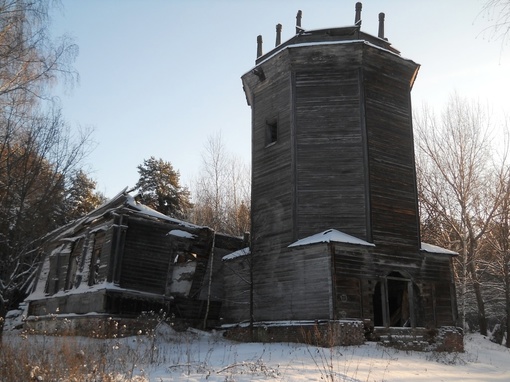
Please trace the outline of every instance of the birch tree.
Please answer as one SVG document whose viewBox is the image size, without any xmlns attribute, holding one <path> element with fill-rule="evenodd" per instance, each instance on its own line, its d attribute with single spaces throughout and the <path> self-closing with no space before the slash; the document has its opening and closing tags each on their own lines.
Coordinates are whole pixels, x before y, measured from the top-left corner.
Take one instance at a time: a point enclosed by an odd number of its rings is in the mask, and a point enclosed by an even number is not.
<svg viewBox="0 0 510 382">
<path fill-rule="evenodd" d="M 80 162 L 88 152 L 91 130 L 86 130 L 73 134 L 63 118 L 60 109 L 51 95 L 51 86 L 59 80 L 72 85 L 77 79 L 77 73 L 72 66 L 79 48 L 65 37 L 53 41 L 49 36 L 49 18 L 50 0 L 0 0 L 0 318 L 23 297 L 38 262 L 38 255 L 29 249 L 33 240 L 62 222 L 62 202 L 66 181 L 70 175 L 75 172 Z"/>
<path fill-rule="evenodd" d="M 497 181 L 494 177 L 494 166 L 491 159 L 491 135 L 490 122 L 487 114 L 480 104 L 463 99 L 457 95 L 452 95 L 439 120 L 430 110 L 426 110 L 414 121 L 417 132 L 417 162 L 421 210 L 424 214 L 424 221 L 429 220 L 429 229 L 435 221 L 441 223 L 442 242 L 437 243 L 458 251 L 460 255 L 456 264 L 456 276 L 460 283 L 461 316 L 465 327 L 467 306 L 468 290 L 472 290 L 476 303 L 476 311 L 479 329 L 482 334 L 487 335 L 487 321 L 485 305 L 480 278 L 483 270 L 480 266 L 480 243 L 491 223 L 500 202 L 500 195 L 494 195 L 491 186 Z M 429 238 L 434 243 L 434 237 Z M 424 235 L 428 234 L 424 228 Z"/>
<path fill-rule="evenodd" d="M 506 341 L 505 345 L 510 348 L 510 236 L 510 199 L 509 178 L 507 177 L 505 181 L 505 195 L 499 209 L 498 214 L 487 235 L 485 242 L 486 256 L 482 259 L 480 263 L 486 270 L 485 285 L 490 291 L 491 304 L 495 318 L 501 314 L 505 318 L 501 323 L 502 327 L 501 334 L 506 333 Z M 503 337 L 499 336 L 498 343 Z"/>
<path fill-rule="evenodd" d="M 506 44 L 508 41 L 510 30 L 510 0 L 487 0 L 484 5 L 482 12 L 487 16 L 491 26 L 488 30 L 490 37 L 495 40 L 501 40 L 502 45 Z"/>
<path fill-rule="evenodd" d="M 208 226 L 219 232 L 241 236 L 250 229 L 250 168 L 238 158 L 229 153 L 226 149 L 220 132 L 215 135 L 209 136 L 205 145 L 202 155 L 202 166 L 198 177 L 194 183 L 193 192 L 194 206 L 191 217 L 194 223 Z"/>
<path fill-rule="evenodd" d="M 492 334 L 492 340 L 501 344 L 506 336 L 505 346 L 510 348 L 510 166 L 508 162 L 510 150 L 508 139 L 509 135 L 505 134 L 505 139 L 501 161 L 502 165 L 498 174 L 497 180 L 491 188 L 499 202 L 498 207 L 480 248 L 484 253 L 479 265 L 484 268 L 484 286 L 487 291 L 488 306 L 496 324 Z M 504 129 L 508 134 L 508 128 Z"/>
<path fill-rule="evenodd" d="M 48 99 L 52 97 L 48 86 L 63 80 L 68 84 L 73 84 L 79 75 L 72 65 L 78 52 L 78 47 L 70 38 L 63 36 L 56 40 L 50 39 L 49 28 L 50 24 L 49 13 L 51 0 L 0 0 L 0 102 L 4 107 L 14 100 L 19 104 L 33 104 L 39 99 Z"/>
</svg>

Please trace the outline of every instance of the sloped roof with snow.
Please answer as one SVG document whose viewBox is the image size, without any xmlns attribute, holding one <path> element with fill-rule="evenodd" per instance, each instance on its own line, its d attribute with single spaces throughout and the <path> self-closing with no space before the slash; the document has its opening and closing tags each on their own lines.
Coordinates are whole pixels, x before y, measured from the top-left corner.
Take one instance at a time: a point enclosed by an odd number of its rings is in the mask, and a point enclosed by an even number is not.
<svg viewBox="0 0 510 382">
<path fill-rule="evenodd" d="M 170 217 L 137 202 L 133 196 L 128 193 L 126 188 L 105 203 L 86 215 L 52 231 L 43 237 L 42 240 L 55 239 L 62 239 L 71 237 L 83 227 L 106 216 L 110 213 L 121 210 L 125 211 L 148 218 L 171 222 L 187 228 L 195 229 L 206 228 L 204 227 L 183 221 Z M 179 232 L 174 235 L 179 237 Z"/>
<path fill-rule="evenodd" d="M 316 244 L 321 243 L 325 243 L 336 242 L 341 243 L 358 245 L 374 247 L 374 244 L 355 237 L 334 229 L 330 229 L 323 232 L 301 239 L 293 243 L 288 246 L 289 248 L 294 247 Z"/>
<path fill-rule="evenodd" d="M 426 243 L 422 242 L 421 245 L 421 251 L 429 253 L 437 254 L 441 254 L 453 256 L 457 256 L 458 254 L 457 252 L 446 249 L 441 247 Z"/>
<path fill-rule="evenodd" d="M 235 259 L 240 257 L 249 255 L 250 253 L 250 249 L 251 248 L 247 247 L 231 253 L 222 257 L 222 261 L 227 261 Z"/>
</svg>

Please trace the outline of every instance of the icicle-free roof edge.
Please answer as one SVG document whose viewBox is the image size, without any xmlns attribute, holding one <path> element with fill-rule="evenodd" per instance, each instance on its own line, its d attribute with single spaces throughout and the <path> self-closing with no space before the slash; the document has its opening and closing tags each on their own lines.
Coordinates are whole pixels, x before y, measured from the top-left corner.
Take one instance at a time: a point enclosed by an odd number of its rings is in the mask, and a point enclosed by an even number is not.
<svg viewBox="0 0 510 382">
<path fill-rule="evenodd" d="M 288 246 L 290 248 L 301 246 L 324 243 L 336 242 L 341 243 L 358 245 L 374 247 L 376 246 L 374 244 L 355 237 L 334 229 L 330 229 L 323 232 L 310 236 L 304 238 L 297 241 L 293 243 Z"/>
<path fill-rule="evenodd" d="M 446 249 L 441 247 L 426 243 L 422 242 L 421 243 L 421 251 L 434 254 L 443 254 L 452 256 L 456 256 L 460 255 L 457 252 Z"/>
<path fill-rule="evenodd" d="M 227 261 L 244 256 L 246 256 L 250 254 L 250 249 L 251 248 L 247 247 L 231 253 L 222 257 L 222 261 Z"/>
</svg>

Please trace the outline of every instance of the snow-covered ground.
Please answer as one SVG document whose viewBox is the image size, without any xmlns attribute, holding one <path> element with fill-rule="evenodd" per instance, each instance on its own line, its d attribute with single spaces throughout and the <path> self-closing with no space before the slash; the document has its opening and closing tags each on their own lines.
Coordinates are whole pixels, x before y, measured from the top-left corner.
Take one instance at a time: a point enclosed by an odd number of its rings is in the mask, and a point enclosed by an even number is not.
<svg viewBox="0 0 510 382">
<path fill-rule="evenodd" d="M 348 382 L 395 381 L 510 381 L 510 349 L 497 345 L 477 334 L 468 334 L 465 338 L 465 352 L 457 354 L 409 352 L 386 348 L 373 343 L 349 347 L 321 348 L 300 344 L 278 343 L 270 344 L 233 342 L 223 338 L 220 333 L 209 333 L 197 331 L 178 333 L 164 324 L 153 337 L 139 336 L 107 341 L 108 352 L 113 362 L 119 362 L 120 357 L 126 357 L 123 362 L 129 373 L 116 374 L 115 381 L 157 382 L 178 381 L 344 381 Z M 100 341 L 103 347 L 106 341 L 80 338 L 66 340 L 75 341 L 73 347 L 80 353 L 80 347 L 91 341 Z M 3 341 L 17 341 L 19 337 L 14 334 L 4 334 Z M 23 341 L 36 341 L 39 336 L 29 336 Z M 66 341 L 64 336 L 60 341 Z"/>
<path fill-rule="evenodd" d="M 170 363 L 158 366 L 150 371 L 150 381 L 273 381 L 344 381 L 348 382 L 367 381 L 510 381 L 510 350 L 492 343 L 480 335 L 472 334 L 466 336 L 465 341 L 466 352 L 461 354 L 406 352 L 382 347 L 374 343 L 350 347 L 337 347 L 328 349 L 298 344 L 279 343 L 275 344 L 237 343 L 227 341 L 217 336 L 197 333 L 193 335 L 188 334 L 184 343 L 180 340 L 180 347 L 176 348 L 168 339 L 160 344 L 160 350 L 168 355 Z"/>
</svg>

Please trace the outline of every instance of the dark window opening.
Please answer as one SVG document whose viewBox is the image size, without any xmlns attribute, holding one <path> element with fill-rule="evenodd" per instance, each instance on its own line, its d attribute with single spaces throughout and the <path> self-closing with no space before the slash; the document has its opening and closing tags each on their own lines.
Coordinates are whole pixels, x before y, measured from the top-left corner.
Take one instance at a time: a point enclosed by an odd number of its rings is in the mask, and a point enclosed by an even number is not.
<svg viewBox="0 0 510 382">
<path fill-rule="evenodd" d="M 187 252 L 178 252 L 175 257 L 174 260 L 174 264 L 183 264 L 188 263 L 194 261 L 196 261 L 197 256 L 195 253 Z"/>
<path fill-rule="evenodd" d="M 270 121 L 266 121 L 266 146 L 268 146 L 276 143 L 278 138 L 278 125 L 276 120 L 272 120 Z"/>
<path fill-rule="evenodd" d="M 89 270 L 89 274 L 88 285 L 91 286 L 100 282 L 100 274 L 99 274 L 101 262 L 101 258 L 103 247 L 102 249 L 105 239 L 105 231 L 99 231 L 95 233 L 94 242 Z"/>
</svg>

